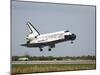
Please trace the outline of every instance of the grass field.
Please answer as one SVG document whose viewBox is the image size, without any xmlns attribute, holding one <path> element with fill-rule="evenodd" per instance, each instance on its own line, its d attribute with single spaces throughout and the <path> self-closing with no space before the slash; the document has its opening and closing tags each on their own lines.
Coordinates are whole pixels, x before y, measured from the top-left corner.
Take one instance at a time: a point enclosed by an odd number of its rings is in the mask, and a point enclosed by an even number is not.
<svg viewBox="0 0 100 75">
<path fill-rule="evenodd" d="M 96 69 L 96 65 L 94 64 L 12 64 L 12 74 L 16 74 L 17 72 L 17 74 L 24 73 L 34 73 L 47 72 L 51 72 L 64 71 L 69 71 L 82 70 L 89 70 Z"/>
</svg>

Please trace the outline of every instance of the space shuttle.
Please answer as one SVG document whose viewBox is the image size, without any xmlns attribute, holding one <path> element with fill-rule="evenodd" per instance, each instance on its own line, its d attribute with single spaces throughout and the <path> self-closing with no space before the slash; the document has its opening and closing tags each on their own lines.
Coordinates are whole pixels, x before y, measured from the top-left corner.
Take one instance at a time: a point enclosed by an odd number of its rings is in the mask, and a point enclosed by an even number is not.
<svg viewBox="0 0 100 75">
<path fill-rule="evenodd" d="M 48 46 L 48 51 L 51 51 L 52 48 L 55 48 L 55 44 L 67 41 L 71 41 L 71 45 L 76 38 L 76 35 L 75 34 L 70 32 L 67 30 L 66 30 L 55 32 L 43 34 L 40 34 L 38 30 L 33 26 L 31 22 L 28 22 L 26 23 L 29 31 L 29 34 L 26 38 L 27 42 L 26 40 L 26 44 L 21 44 L 21 46 L 24 46 L 30 48 L 37 47 L 41 50 L 39 51 L 43 51 L 43 48 L 47 46 Z"/>
</svg>

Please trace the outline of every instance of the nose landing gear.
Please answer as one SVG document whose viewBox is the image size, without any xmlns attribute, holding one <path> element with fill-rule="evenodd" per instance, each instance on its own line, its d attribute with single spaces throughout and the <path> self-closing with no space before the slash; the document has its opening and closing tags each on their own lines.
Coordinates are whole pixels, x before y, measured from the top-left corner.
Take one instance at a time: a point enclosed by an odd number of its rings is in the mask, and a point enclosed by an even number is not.
<svg viewBox="0 0 100 75">
<path fill-rule="evenodd" d="M 71 45 L 72 44 L 75 42 L 71 41 Z"/>
</svg>

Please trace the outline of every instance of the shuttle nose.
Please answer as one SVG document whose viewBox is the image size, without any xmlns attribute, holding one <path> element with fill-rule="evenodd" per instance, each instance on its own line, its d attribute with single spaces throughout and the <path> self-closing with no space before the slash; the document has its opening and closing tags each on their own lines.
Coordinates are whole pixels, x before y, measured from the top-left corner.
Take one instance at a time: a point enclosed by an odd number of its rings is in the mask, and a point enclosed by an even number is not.
<svg viewBox="0 0 100 75">
<path fill-rule="evenodd" d="M 71 40 L 75 40 L 76 39 L 76 35 L 74 34 L 71 35 Z"/>
</svg>

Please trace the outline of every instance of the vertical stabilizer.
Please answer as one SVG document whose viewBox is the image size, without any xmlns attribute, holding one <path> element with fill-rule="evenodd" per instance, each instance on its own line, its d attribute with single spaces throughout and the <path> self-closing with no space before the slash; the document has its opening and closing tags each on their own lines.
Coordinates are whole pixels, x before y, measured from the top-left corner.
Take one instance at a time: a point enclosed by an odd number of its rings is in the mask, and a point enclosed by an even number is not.
<svg viewBox="0 0 100 75">
<path fill-rule="evenodd" d="M 33 34 L 35 35 L 33 36 L 37 36 L 40 35 L 40 34 L 33 25 L 29 22 L 27 22 L 27 25 L 30 33 Z"/>
</svg>

